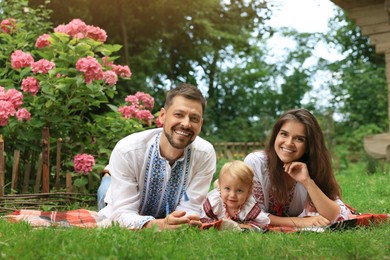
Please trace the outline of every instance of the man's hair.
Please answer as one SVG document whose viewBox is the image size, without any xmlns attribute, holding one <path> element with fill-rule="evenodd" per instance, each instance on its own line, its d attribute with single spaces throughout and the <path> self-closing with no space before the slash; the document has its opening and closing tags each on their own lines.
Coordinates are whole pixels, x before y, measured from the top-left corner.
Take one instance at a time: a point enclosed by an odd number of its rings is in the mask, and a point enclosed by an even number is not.
<svg viewBox="0 0 390 260">
<path fill-rule="evenodd" d="M 196 87 L 190 84 L 183 83 L 174 88 L 167 92 L 166 99 L 164 106 L 165 109 L 168 109 L 171 105 L 173 101 L 173 98 L 177 96 L 181 96 L 188 99 L 198 101 L 201 103 L 202 107 L 202 113 L 204 113 L 206 106 L 206 101 L 200 90 Z"/>
</svg>

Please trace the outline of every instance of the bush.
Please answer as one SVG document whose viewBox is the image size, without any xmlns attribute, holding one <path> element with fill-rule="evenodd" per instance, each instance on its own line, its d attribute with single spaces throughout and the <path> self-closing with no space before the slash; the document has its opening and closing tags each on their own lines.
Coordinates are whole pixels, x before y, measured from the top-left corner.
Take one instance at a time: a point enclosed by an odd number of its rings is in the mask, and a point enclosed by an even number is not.
<svg viewBox="0 0 390 260">
<path fill-rule="evenodd" d="M 122 47 L 116 44 L 106 44 L 107 35 L 103 29 L 85 23 L 79 19 L 74 19 L 67 24 L 56 26 L 52 32 L 48 32 L 50 11 L 41 6 L 34 10 L 27 5 L 28 1 L 0 1 L 0 8 L 4 13 L 0 33 L 0 64 L 2 68 L 0 83 L 0 132 L 5 140 L 6 168 L 11 168 L 12 162 L 10 156 L 15 149 L 20 150 L 23 157 L 29 157 L 35 162 L 41 149 L 42 128 L 48 128 L 50 132 L 53 154 L 55 153 L 55 144 L 58 139 L 62 140 L 61 172 L 73 172 L 74 155 L 85 154 L 96 158 L 92 166 L 95 174 L 104 167 L 108 161 L 109 153 L 118 140 L 128 134 L 151 126 L 154 117 L 151 113 L 155 100 L 147 94 L 139 92 L 126 98 L 127 105 L 119 107 L 107 102 L 115 97 L 117 80 L 129 80 L 131 72 L 127 65 L 118 65 L 114 63 L 116 59 L 115 53 Z M 108 111 L 102 106 L 108 106 L 112 111 L 100 115 L 98 111 Z M 49 165 L 55 165 L 54 157 Z"/>
</svg>

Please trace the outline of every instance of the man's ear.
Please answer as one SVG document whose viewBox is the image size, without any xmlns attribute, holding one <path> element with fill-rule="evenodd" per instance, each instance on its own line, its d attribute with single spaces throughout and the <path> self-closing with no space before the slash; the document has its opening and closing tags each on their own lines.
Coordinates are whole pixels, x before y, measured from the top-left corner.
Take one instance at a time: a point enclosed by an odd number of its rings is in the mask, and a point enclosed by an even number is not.
<svg viewBox="0 0 390 260">
<path fill-rule="evenodd" d="M 159 118 L 160 121 L 163 125 L 165 120 L 166 111 L 164 107 L 163 107 L 160 109 Z"/>
</svg>

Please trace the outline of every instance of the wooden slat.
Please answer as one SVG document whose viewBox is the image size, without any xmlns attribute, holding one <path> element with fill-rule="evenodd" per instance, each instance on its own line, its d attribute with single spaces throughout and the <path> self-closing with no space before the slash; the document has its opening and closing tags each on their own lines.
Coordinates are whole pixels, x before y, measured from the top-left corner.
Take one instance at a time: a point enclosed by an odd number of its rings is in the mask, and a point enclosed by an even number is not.
<svg viewBox="0 0 390 260">
<path fill-rule="evenodd" d="M 385 32 L 387 33 L 384 33 L 372 35 L 368 38 L 370 38 L 370 43 L 374 45 L 383 43 L 390 42 L 390 32 Z"/>
<path fill-rule="evenodd" d="M 41 183 L 42 175 L 42 153 L 39 154 L 38 165 L 36 175 L 35 185 L 34 188 L 34 192 L 37 193 L 39 192 Z"/>
<path fill-rule="evenodd" d="M 385 23 L 381 23 L 372 25 L 362 26 L 361 27 L 361 31 L 362 35 L 366 36 L 378 34 L 383 33 L 390 32 L 390 26 L 387 22 Z"/>
<path fill-rule="evenodd" d="M 58 138 L 57 141 L 56 159 L 56 172 L 55 187 L 56 191 L 59 191 L 60 189 L 60 179 L 61 161 L 61 145 L 62 139 L 60 138 Z"/>
<path fill-rule="evenodd" d="M 390 42 L 389 44 L 389 48 L 385 53 L 386 68 L 386 72 L 388 95 L 388 124 L 390 128 Z"/>
<path fill-rule="evenodd" d="M 27 155 L 27 159 L 25 161 L 24 168 L 25 166 L 24 176 L 22 192 L 27 194 L 28 190 L 30 178 L 31 168 L 31 164 L 30 160 L 31 158 L 31 153 L 30 151 Z"/>
<path fill-rule="evenodd" d="M 68 193 L 72 192 L 73 189 L 72 184 L 72 174 L 70 173 L 66 173 L 66 192 L 70 192 Z"/>
<path fill-rule="evenodd" d="M 360 27 L 370 25 L 374 25 L 388 22 L 388 16 L 384 9 L 382 13 L 375 16 L 363 16 L 352 19 L 355 21 L 356 25 Z"/>
<path fill-rule="evenodd" d="M 16 150 L 14 151 L 13 164 L 12 174 L 11 185 L 11 193 L 12 193 L 16 192 L 17 188 L 18 178 L 19 172 L 20 154 L 20 150 Z"/>
<path fill-rule="evenodd" d="M 4 196 L 4 188 L 5 172 L 5 168 L 4 151 L 4 141 L 1 134 L 0 135 L 0 197 Z"/>
<path fill-rule="evenodd" d="M 338 6 L 346 10 L 347 11 L 351 9 L 360 8 L 367 6 L 379 4 L 383 3 L 383 0 L 330 0 Z"/>
<path fill-rule="evenodd" d="M 357 19 L 363 17 L 371 17 L 380 16 L 386 13 L 385 7 L 384 3 L 380 3 L 382 4 L 366 6 L 362 8 L 359 8 L 349 9 L 348 13 L 348 17 L 351 19 Z"/>
<path fill-rule="evenodd" d="M 375 45 L 376 52 L 379 53 L 385 53 L 386 51 L 390 51 L 390 44 L 389 42 L 385 42 L 383 43 L 379 43 Z"/>
<path fill-rule="evenodd" d="M 42 137 L 43 135 L 42 142 L 42 192 L 45 193 L 49 193 L 50 191 L 49 181 L 50 173 L 50 152 L 49 154 L 50 148 L 50 137 L 49 128 L 45 127 L 42 131 Z"/>
</svg>

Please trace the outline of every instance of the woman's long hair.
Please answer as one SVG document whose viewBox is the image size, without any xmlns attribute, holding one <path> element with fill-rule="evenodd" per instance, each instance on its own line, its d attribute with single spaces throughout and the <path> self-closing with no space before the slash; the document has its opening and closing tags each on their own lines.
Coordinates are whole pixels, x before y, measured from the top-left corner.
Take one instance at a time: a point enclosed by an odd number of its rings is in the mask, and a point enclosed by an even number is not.
<svg viewBox="0 0 390 260">
<path fill-rule="evenodd" d="M 281 128 L 286 121 L 291 120 L 301 123 L 305 126 L 306 136 L 306 150 L 304 155 L 298 160 L 305 163 L 306 163 L 310 176 L 321 190 L 326 195 L 331 199 L 341 198 L 341 190 L 335 178 L 331 163 L 331 159 L 330 154 L 325 144 L 323 133 L 315 117 L 308 111 L 304 109 L 294 109 L 286 112 L 278 119 L 273 128 L 266 150 L 269 162 L 268 167 L 270 176 L 271 192 L 277 202 L 284 203 L 288 201 L 288 192 L 289 194 L 287 179 L 283 167 L 283 163 L 277 155 L 274 146 L 275 140 Z"/>
</svg>

